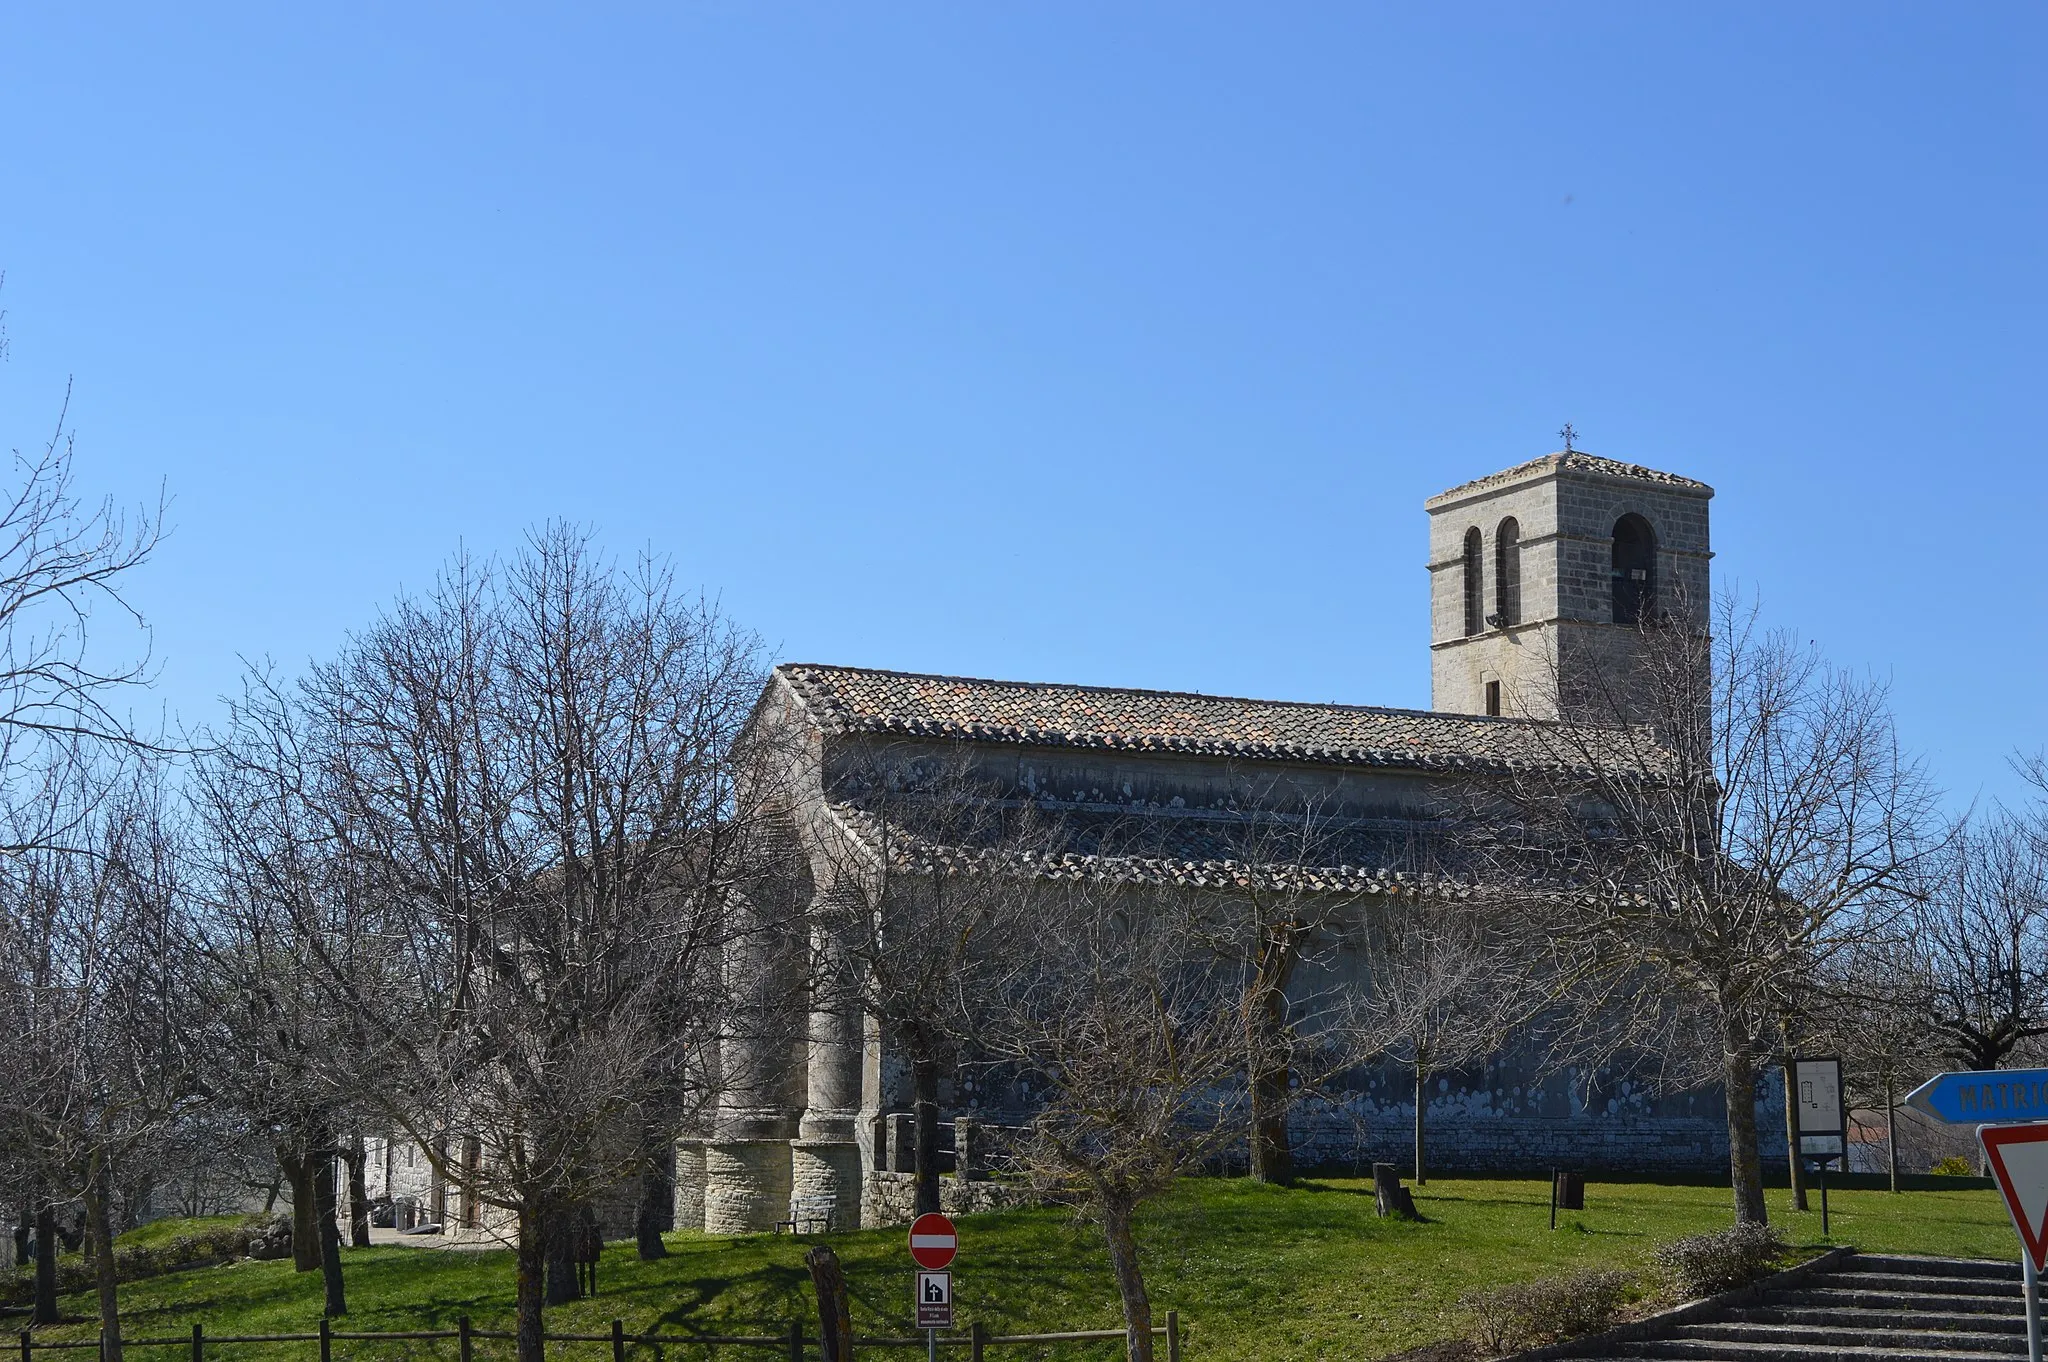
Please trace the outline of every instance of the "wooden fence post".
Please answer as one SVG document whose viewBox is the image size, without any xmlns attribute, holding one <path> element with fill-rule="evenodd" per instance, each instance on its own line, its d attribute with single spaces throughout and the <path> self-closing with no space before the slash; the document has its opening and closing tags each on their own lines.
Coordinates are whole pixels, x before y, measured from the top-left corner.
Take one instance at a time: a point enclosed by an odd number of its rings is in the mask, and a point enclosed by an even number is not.
<svg viewBox="0 0 2048 1362">
<path fill-rule="evenodd" d="M 470 1317 L 465 1314 L 459 1317 L 458 1324 L 459 1348 L 459 1362 L 473 1362 L 472 1353 L 473 1346 L 472 1335 L 472 1327 Z"/>
<path fill-rule="evenodd" d="M 1168 1362 L 1180 1362 L 1180 1332 L 1177 1310 L 1168 1310 L 1167 1315 L 1167 1328 Z"/>
<path fill-rule="evenodd" d="M 191 1334 L 191 1362 L 203 1362 L 203 1333 L 201 1323 L 195 1322 L 192 1327 Z"/>
<path fill-rule="evenodd" d="M 624 1362 L 625 1356 L 625 1343 L 622 1319 L 614 1318 L 611 1322 L 611 1345 L 613 1362 Z"/>
<path fill-rule="evenodd" d="M 971 1362 L 984 1362 L 984 1355 L 989 1332 L 983 1323 L 976 1321 L 970 1325 L 970 1340 Z"/>
<path fill-rule="evenodd" d="M 841 1265 L 836 1255 L 830 1248 L 820 1245 L 808 1250 L 804 1260 L 816 1289 L 821 1323 L 821 1356 L 824 1362 L 852 1362 L 853 1338 L 847 1289 Z"/>
<path fill-rule="evenodd" d="M 791 1320 L 788 1343 L 788 1362 L 804 1362 L 804 1338 L 802 1317 Z"/>
<path fill-rule="evenodd" d="M 320 1362 L 332 1362 L 331 1355 L 331 1325 L 329 1319 L 323 1315 L 319 1324 L 319 1340 Z"/>
<path fill-rule="evenodd" d="M 31 1362 L 33 1345 L 32 1330 L 25 1328 L 20 1331 L 20 1362 Z"/>
</svg>

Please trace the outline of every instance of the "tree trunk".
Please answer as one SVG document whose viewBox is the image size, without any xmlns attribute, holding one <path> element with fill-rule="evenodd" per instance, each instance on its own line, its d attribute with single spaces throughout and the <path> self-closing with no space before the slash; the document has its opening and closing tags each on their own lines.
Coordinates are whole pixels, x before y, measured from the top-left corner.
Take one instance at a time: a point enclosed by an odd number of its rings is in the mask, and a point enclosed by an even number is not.
<svg viewBox="0 0 2048 1362">
<path fill-rule="evenodd" d="M 38 1206 L 36 1220 L 37 1257 L 35 1267 L 35 1278 L 33 1322 L 37 1324 L 55 1324 L 59 1319 L 56 1284 L 59 1247 L 54 1206 L 45 1201 Z"/>
<path fill-rule="evenodd" d="M 940 1197 L 938 1163 L 938 1094 L 939 1066 L 935 1060 L 913 1060 L 914 1165 L 915 1210 L 918 1215 L 940 1211 Z"/>
<path fill-rule="evenodd" d="M 320 1255 L 314 1159 L 299 1150 L 277 1145 L 276 1154 L 280 1168 L 291 1189 L 293 1214 L 292 1248 L 295 1271 L 303 1272 L 320 1270 Z"/>
<path fill-rule="evenodd" d="M 582 1299 L 581 1283 L 577 1274 L 576 1253 L 580 1227 L 576 1207 L 570 1206 L 549 1210 L 540 1218 L 545 1258 L 545 1301 L 549 1306 Z"/>
<path fill-rule="evenodd" d="M 116 1234 L 123 1233 L 138 1227 L 138 1216 L 141 1208 L 150 1202 L 156 1189 L 155 1180 L 146 1177 L 138 1179 L 122 1190 L 115 1203 L 120 1213 L 114 1221 Z"/>
<path fill-rule="evenodd" d="M 1415 1066 L 1414 1079 L 1414 1181 L 1418 1187 L 1426 1184 L 1425 1140 L 1426 1124 L 1428 1069 L 1419 1063 Z"/>
<path fill-rule="evenodd" d="M 804 1259 L 817 1295 L 820 1322 L 822 1362 L 853 1362 L 853 1337 L 848 1296 L 843 1271 L 835 1253 L 827 1247 L 818 1246 L 809 1250 Z"/>
<path fill-rule="evenodd" d="M 318 1259 L 323 1279 L 325 1315 L 331 1318 L 346 1315 L 346 1307 L 340 1250 L 340 1234 L 336 1216 L 336 1184 L 333 1155 L 322 1151 L 313 1159 L 318 1241 Z"/>
<path fill-rule="evenodd" d="M 85 1193 L 88 1241 L 95 1259 L 95 1282 L 101 1329 L 100 1362 L 122 1362 L 123 1351 L 118 1296 L 118 1279 L 109 1202 L 110 1181 L 103 1153 L 92 1157 Z"/>
<path fill-rule="evenodd" d="M 1103 1225 L 1113 1273 L 1120 1296 L 1126 1326 L 1127 1362 L 1151 1362 L 1153 1351 L 1151 1305 L 1139 1262 L 1132 1227 L 1133 1207 L 1104 1204 Z"/>
<path fill-rule="evenodd" d="M 351 1215 L 351 1244 L 356 1247 L 371 1247 L 371 1220 L 366 1178 L 367 1156 L 363 1136 L 358 1133 L 352 1137 L 344 1148 L 343 1156 L 348 1168 L 349 1199 Z"/>
<path fill-rule="evenodd" d="M 1758 1143 L 1755 1094 L 1756 1081 L 1755 1062 L 1745 1046 L 1733 1038 L 1724 1038 L 1724 1082 L 1727 1125 L 1729 1131 L 1731 1183 L 1736 1223 L 1768 1224 L 1768 1215 L 1764 1197 Z"/>
<path fill-rule="evenodd" d="M 674 1197 L 672 1170 L 674 1154 L 673 1140 L 663 1131 L 648 1130 L 643 1137 L 643 1159 L 635 1224 L 637 1254 L 644 1262 L 667 1256 L 661 1233 L 673 1227 Z"/>
<path fill-rule="evenodd" d="M 1799 1155 L 1796 1124 L 1796 1073 L 1792 1055 L 1788 1048 L 1782 1067 L 1782 1082 L 1784 1094 L 1786 1139 L 1788 1155 L 1788 1174 L 1794 1210 L 1803 1212 L 1809 1210 L 1802 1160 Z"/>
<path fill-rule="evenodd" d="M 1889 1179 L 1889 1190 L 1893 1193 L 1899 1192 L 1895 1084 L 1887 1077 L 1884 1087 L 1886 1122 L 1887 1156 Z"/>
<path fill-rule="evenodd" d="M 1291 927 L 1285 925 L 1266 934 L 1254 959 L 1250 994 L 1244 1011 L 1250 1100 L 1249 1175 L 1253 1180 L 1282 1186 L 1294 1180 L 1288 1112 L 1291 1072 L 1286 1046 L 1286 984 L 1292 969 L 1293 947 Z"/>
<path fill-rule="evenodd" d="M 656 1170 L 647 1170 L 642 1173 L 639 1201 L 636 1211 L 636 1251 L 642 1261 L 658 1260 L 668 1255 L 662 1233 L 673 1214 L 673 1190 L 669 1179 Z"/>
<path fill-rule="evenodd" d="M 516 1309 L 515 1348 L 516 1362 L 545 1362 L 543 1303 L 546 1268 L 542 1223 L 538 1214 L 529 1206 L 522 1204 L 518 1216 L 518 1239 L 516 1253 Z"/>
<path fill-rule="evenodd" d="M 1279 1053 L 1276 1043 L 1254 1039 L 1255 1062 L 1249 1086 L 1251 1107 L 1249 1175 L 1253 1180 L 1278 1185 L 1290 1185 L 1294 1179 L 1288 1109 L 1291 1068 L 1286 1062 L 1272 1062 Z M 1251 1024 L 1272 1032 L 1285 1023 L 1283 1017 L 1271 1016 Z M 1280 1007 L 1277 991 L 1267 1000 L 1276 1013 Z"/>
</svg>

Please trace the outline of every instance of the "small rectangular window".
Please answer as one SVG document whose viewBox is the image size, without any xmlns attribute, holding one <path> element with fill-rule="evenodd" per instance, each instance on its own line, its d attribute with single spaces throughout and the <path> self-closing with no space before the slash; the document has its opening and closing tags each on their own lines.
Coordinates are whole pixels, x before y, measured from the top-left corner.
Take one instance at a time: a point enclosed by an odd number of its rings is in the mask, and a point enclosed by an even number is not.
<svg viewBox="0 0 2048 1362">
<path fill-rule="evenodd" d="M 1499 681 L 1487 681 L 1484 686 L 1485 698 L 1485 715 L 1498 717 L 1502 714 L 1501 703 L 1501 685 Z"/>
</svg>

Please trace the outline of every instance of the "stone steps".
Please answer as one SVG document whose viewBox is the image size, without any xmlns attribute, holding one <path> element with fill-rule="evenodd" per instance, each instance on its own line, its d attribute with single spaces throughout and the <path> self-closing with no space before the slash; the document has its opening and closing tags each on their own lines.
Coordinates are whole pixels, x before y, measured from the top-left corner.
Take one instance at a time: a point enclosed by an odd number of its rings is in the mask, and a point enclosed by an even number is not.
<svg viewBox="0 0 2048 1362">
<path fill-rule="evenodd" d="M 1996 1260 L 1946 1259 L 1915 1255 L 1894 1255 L 1858 1253 L 1854 1258 L 1855 1271 L 1937 1276 L 1947 1280 L 1977 1277 L 1993 1278 L 2016 1284 L 2022 1280 L 2018 1263 Z"/>
<path fill-rule="evenodd" d="M 1665 1326 L 1648 1336 L 1594 1339 L 1568 1354 L 1594 1362 L 1619 1362 L 1623 1359 L 1691 1359 L 1695 1362 L 2009 1362 L 2026 1354 L 2025 1320 L 2018 1265 L 1978 1260 L 1950 1260 L 1903 1255 L 1853 1254 L 1828 1270 Z"/>
<path fill-rule="evenodd" d="M 1588 1362 L 1619 1362 L 1623 1359 L 1691 1359 L 1695 1362 L 2011 1362 L 2013 1352 L 1970 1349 L 1921 1349 L 1908 1342 L 1898 1347 L 1831 1344 L 1792 1344 L 1669 1339 L 1633 1344 L 1604 1353 Z"/>
<path fill-rule="evenodd" d="M 1955 1296 L 2007 1297 L 2019 1289 L 2018 1277 L 2010 1281 L 1976 1275 L 1949 1277 L 1918 1272 L 1904 1272 L 1851 1270 L 1839 1273 L 1830 1273 L 1815 1280 L 1824 1283 L 1827 1290 L 1866 1291 L 1935 1294 Z"/>
<path fill-rule="evenodd" d="M 2024 1311 L 2016 1283 L 2006 1297 L 1971 1294 L 1953 1294 L 1931 1291 L 1833 1290 L 1814 1284 L 1799 1289 L 1767 1292 L 1765 1301 L 1768 1305 L 1787 1308 L 1848 1307 L 1879 1310 L 1972 1313 L 1991 1315 L 2020 1314 Z"/>
<path fill-rule="evenodd" d="M 1921 1327 L 1918 1320 L 1910 1326 L 1895 1323 L 1853 1328 L 1803 1321 L 1773 1324 L 1739 1321 L 1679 1326 L 1671 1336 L 1682 1341 L 1735 1342 L 1785 1345 L 1831 1345 L 1870 1348 L 1907 1347 L 1920 1351 L 1970 1351 L 2025 1352 L 2025 1330 L 2007 1334 L 1965 1329 L 1938 1330 Z"/>
<path fill-rule="evenodd" d="M 1907 1309 L 1848 1307 L 1824 1304 L 1795 1308 L 1768 1305 L 1738 1308 L 1729 1314 L 1732 1322 L 1819 1326 L 1853 1330 L 1875 1328 L 1905 1327 L 1919 1330 L 2024 1334 L 2024 1315 L 2018 1307 L 2005 1313 L 1946 1311 L 1937 1308 Z"/>
</svg>

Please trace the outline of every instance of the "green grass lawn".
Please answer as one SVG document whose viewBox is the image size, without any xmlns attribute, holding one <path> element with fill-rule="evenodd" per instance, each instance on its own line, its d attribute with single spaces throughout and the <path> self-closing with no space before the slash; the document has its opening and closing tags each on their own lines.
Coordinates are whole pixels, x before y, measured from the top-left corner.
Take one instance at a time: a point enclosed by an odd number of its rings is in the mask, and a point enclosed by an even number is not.
<svg viewBox="0 0 2048 1362">
<path fill-rule="evenodd" d="M 161 1247 L 181 1237 L 203 1233 L 210 1230 L 232 1228 L 249 1222 L 253 1217 L 228 1215 L 221 1216 L 172 1219 L 155 1221 L 118 1235 L 116 1239 L 117 1247 Z"/>
<path fill-rule="evenodd" d="M 1588 1185 L 1587 1209 L 1548 1229 L 1548 1187 L 1544 1182 L 1442 1179 L 1416 1190 L 1424 1224 L 1378 1220 L 1367 1182 L 1320 1179 L 1286 1191 L 1238 1181 L 1192 1180 L 1147 1214 L 1141 1238 L 1156 1309 L 1180 1311 L 1190 1359 L 1374 1358 L 1462 1331 L 1456 1301 L 1477 1287 L 1590 1267 L 1643 1268 L 1660 1241 L 1729 1224 L 1728 1192 L 1721 1188 L 1635 1183 Z M 550 1310 L 550 1330 L 601 1333 L 615 1315 L 632 1331 L 780 1332 L 799 1314 L 815 1336 L 815 1310 L 801 1255 L 811 1240 L 672 1234 L 667 1260 L 639 1263 L 627 1243 L 606 1249 L 598 1298 Z M 1119 1315 L 1098 1232 L 1055 1209 L 964 1218 L 955 1270 L 961 1321 L 980 1320 L 995 1332 L 1117 1326 Z M 509 1328 L 513 1286 L 510 1255 L 385 1247 L 345 1251 L 350 1312 L 345 1329 L 450 1328 L 466 1312 L 480 1328 Z M 196 1320 L 211 1333 L 304 1331 L 316 1326 L 321 1298 L 318 1274 L 294 1274 L 288 1262 L 245 1262 L 137 1282 L 122 1288 L 131 1335 L 186 1335 Z M 1875 1250 L 2015 1258 L 2017 1242 L 1994 1191 L 1832 1191 L 1833 1241 Z M 847 1267 L 858 1333 L 910 1333 L 909 1270 L 902 1229 L 827 1236 Z M 1818 1213 L 1794 1214 L 1783 1189 L 1771 1191 L 1773 1221 L 1797 1245 L 1821 1244 Z M 454 1355 L 452 1346 L 350 1343 L 336 1353 L 363 1362 Z M 218 1352 L 228 1362 L 287 1355 L 307 1362 L 311 1350 L 242 1346 Z M 600 1345 L 556 1345 L 563 1362 L 606 1362 Z M 1066 1346 L 1060 1356 L 1115 1357 L 1115 1344 Z M 704 1349 L 667 1349 L 663 1362 L 694 1362 Z M 479 1360 L 509 1357 L 509 1343 L 479 1346 Z M 91 1314 L 90 1296 L 66 1299 L 66 1315 Z M 726 1350 L 726 1357 L 772 1359 L 775 1354 Z M 167 1350 L 138 1353 L 139 1362 L 176 1357 Z M 83 1325 L 52 1330 L 53 1335 L 90 1336 Z"/>
</svg>

